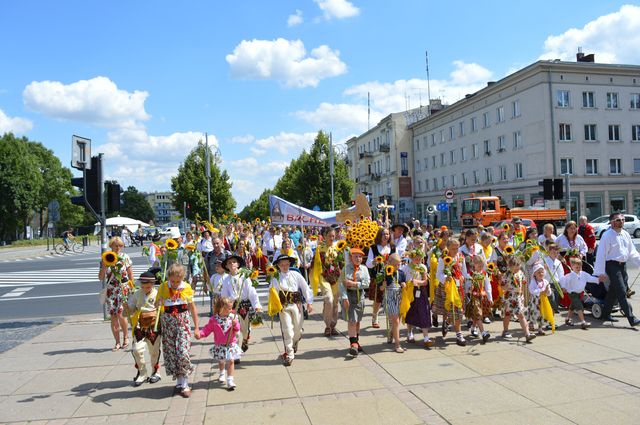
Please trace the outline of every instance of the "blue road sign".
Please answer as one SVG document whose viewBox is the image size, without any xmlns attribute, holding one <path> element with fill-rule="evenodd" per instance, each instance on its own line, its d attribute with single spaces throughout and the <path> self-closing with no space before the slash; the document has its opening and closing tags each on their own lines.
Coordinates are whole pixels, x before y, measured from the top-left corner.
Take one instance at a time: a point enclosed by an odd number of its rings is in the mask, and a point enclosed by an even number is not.
<svg viewBox="0 0 640 425">
<path fill-rule="evenodd" d="M 320 207 L 318 205 L 314 205 L 312 208 L 313 211 L 320 211 Z"/>
<path fill-rule="evenodd" d="M 441 202 L 437 204 L 436 209 L 439 211 L 448 211 L 449 207 L 447 203 L 443 202 Z"/>
</svg>

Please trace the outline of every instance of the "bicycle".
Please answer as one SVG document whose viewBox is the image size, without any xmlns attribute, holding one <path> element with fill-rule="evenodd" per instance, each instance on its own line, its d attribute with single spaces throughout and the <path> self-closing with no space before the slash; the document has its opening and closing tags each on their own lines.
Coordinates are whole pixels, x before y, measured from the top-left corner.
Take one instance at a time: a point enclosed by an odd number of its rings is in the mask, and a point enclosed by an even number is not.
<svg viewBox="0 0 640 425">
<path fill-rule="evenodd" d="M 74 241 L 70 241 L 68 246 L 63 242 L 58 243 L 54 245 L 54 252 L 60 255 L 62 255 L 68 251 L 71 251 L 75 253 L 81 253 L 85 250 L 83 244 Z"/>
</svg>

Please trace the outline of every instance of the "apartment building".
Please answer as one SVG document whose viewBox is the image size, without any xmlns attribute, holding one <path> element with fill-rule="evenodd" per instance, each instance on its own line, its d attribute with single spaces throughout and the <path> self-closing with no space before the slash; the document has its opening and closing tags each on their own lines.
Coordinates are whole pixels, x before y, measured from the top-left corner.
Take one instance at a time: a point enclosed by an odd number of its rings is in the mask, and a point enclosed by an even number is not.
<svg viewBox="0 0 640 425">
<path fill-rule="evenodd" d="M 173 192 L 153 192 L 145 195 L 148 203 L 151 205 L 155 213 L 155 225 L 162 225 L 179 219 L 180 215 L 178 211 L 173 208 Z"/>
</svg>

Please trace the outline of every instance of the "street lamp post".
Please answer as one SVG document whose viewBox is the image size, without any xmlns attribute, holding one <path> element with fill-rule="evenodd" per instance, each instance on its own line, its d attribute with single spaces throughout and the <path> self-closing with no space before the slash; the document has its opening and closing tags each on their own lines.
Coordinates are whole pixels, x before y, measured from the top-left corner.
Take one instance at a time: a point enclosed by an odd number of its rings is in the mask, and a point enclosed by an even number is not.
<svg viewBox="0 0 640 425">
<path fill-rule="evenodd" d="M 329 136 L 329 150 L 330 172 L 331 195 L 331 210 L 333 211 L 335 210 L 334 195 L 334 157 L 332 139 L 332 133 L 330 133 Z"/>
<path fill-rule="evenodd" d="M 205 143 L 206 147 L 205 154 L 206 159 L 205 160 L 205 170 L 207 181 L 207 188 L 208 210 L 208 220 L 211 224 L 211 195 L 210 182 L 211 178 L 210 161 L 210 154 L 208 142 L 208 133 L 205 133 Z M 216 151 L 214 155 L 214 159 L 217 163 L 217 160 L 221 155 L 219 148 L 215 146 Z"/>
</svg>

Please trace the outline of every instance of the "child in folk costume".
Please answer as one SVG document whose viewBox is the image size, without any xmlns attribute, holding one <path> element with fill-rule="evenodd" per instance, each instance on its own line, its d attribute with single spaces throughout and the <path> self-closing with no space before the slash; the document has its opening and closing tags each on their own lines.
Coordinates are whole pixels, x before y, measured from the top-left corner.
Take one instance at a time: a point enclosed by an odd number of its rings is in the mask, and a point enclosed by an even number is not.
<svg viewBox="0 0 640 425">
<path fill-rule="evenodd" d="M 402 291 L 406 285 L 406 277 L 403 271 L 399 269 L 401 262 L 400 254 L 394 253 L 389 256 L 388 260 L 388 264 L 385 268 L 385 275 L 382 285 L 382 289 L 384 293 L 384 306 L 390 328 L 390 335 L 387 336 L 387 342 L 390 343 L 393 341 L 396 353 L 403 353 L 407 350 L 400 346 L 400 334 L 399 336 L 400 321 L 399 317 L 400 313 L 400 304 L 402 295 Z"/>
<path fill-rule="evenodd" d="M 401 270 L 404 272 L 407 282 L 411 282 L 413 287 L 413 299 L 404 319 L 407 325 L 407 342 L 414 343 L 413 327 L 421 328 L 423 336 L 423 342 L 425 349 L 430 350 L 435 343 L 429 338 L 428 331 L 431 326 L 431 312 L 429 298 L 429 282 L 427 268 L 422 262 L 425 253 L 419 248 L 407 252 L 408 256 L 411 260 L 410 264 L 402 266 Z"/>
<path fill-rule="evenodd" d="M 472 270 L 469 274 L 469 280 L 470 284 L 468 292 L 468 300 L 465 307 L 465 314 L 468 319 L 472 321 L 471 336 L 478 337 L 475 328 L 479 328 L 481 333 L 481 343 L 484 344 L 490 337 L 489 332 L 484 330 L 483 321 L 483 317 L 489 317 L 493 303 L 491 296 L 491 286 L 487 272 L 485 269 L 485 261 L 483 256 L 474 256 L 471 261 Z"/>
<path fill-rule="evenodd" d="M 180 263 L 173 263 L 168 270 L 168 282 L 162 283 L 158 291 L 156 306 L 162 305 L 164 309 L 161 319 L 161 328 L 163 333 L 162 342 L 162 347 L 164 354 L 164 362 L 167 373 L 177 380 L 175 391 L 180 393 L 183 397 L 188 398 L 191 394 L 191 389 L 188 384 L 188 377 L 195 369 L 190 360 L 191 338 L 191 324 L 193 320 L 195 338 L 199 337 L 198 317 L 193 298 L 193 288 L 184 280 L 185 274 L 185 268 Z"/>
<path fill-rule="evenodd" d="M 233 376 L 234 370 L 234 361 L 240 359 L 242 352 L 241 348 L 237 345 L 237 334 L 240 329 L 240 324 L 237 315 L 233 313 L 234 299 L 227 297 L 218 297 L 214 307 L 214 315 L 210 318 L 208 323 L 200 330 L 200 337 L 203 338 L 213 333 L 214 337 L 214 345 L 210 350 L 213 359 L 218 361 L 219 373 L 218 382 L 222 384 L 226 382 L 227 390 L 232 391 L 236 388 Z"/>
<path fill-rule="evenodd" d="M 340 292 L 343 305 L 343 312 L 344 318 L 348 323 L 348 332 L 350 344 L 349 354 L 356 356 L 362 349 L 359 342 L 360 323 L 363 317 L 365 302 L 365 293 L 368 289 L 370 284 L 370 277 L 367 268 L 362 264 L 364 253 L 360 248 L 352 248 L 350 251 L 350 257 L 351 261 L 346 265 L 340 285 Z"/>
<path fill-rule="evenodd" d="M 225 270 L 222 266 L 222 259 L 218 258 L 215 262 L 215 272 L 210 276 L 210 280 L 208 289 L 210 300 L 210 316 L 213 316 L 214 312 L 214 308 L 216 299 L 220 297 L 222 292 L 222 281 L 226 274 Z"/>
<path fill-rule="evenodd" d="M 552 290 L 553 295 L 550 299 L 553 308 L 557 313 L 559 304 L 563 294 L 560 287 L 559 289 L 559 283 L 562 276 L 564 276 L 564 269 L 560 260 L 559 259 L 559 248 L 554 242 L 546 243 L 548 255 L 543 256 L 543 264 L 545 271 L 544 279 L 548 281 Z"/>
<path fill-rule="evenodd" d="M 242 335 L 242 348 L 243 352 L 247 351 L 251 328 L 250 321 L 256 313 L 260 313 L 262 309 L 256 289 L 254 288 L 250 279 L 239 274 L 239 268 L 244 266 L 244 259 L 236 254 L 226 257 L 222 262 L 222 266 L 228 274 L 223 277 L 222 282 L 221 296 L 230 298 L 234 300 L 234 309 L 237 313 L 239 317 L 240 327 L 240 331 Z"/>
<path fill-rule="evenodd" d="M 299 341 L 302 336 L 302 320 L 301 293 L 302 293 L 307 303 L 307 309 L 309 313 L 313 313 L 313 295 L 307 283 L 300 273 L 289 269 L 295 263 L 295 258 L 285 255 L 281 255 L 276 259 L 275 263 L 279 270 L 269 281 L 270 290 L 276 293 L 282 308 L 279 312 L 279 316 L 285 351 L 282 356 L 284 366 L 291 366 L 297 350 Z M 272 308 L 272 303 L 270 298 L 270 311 Z"/>
<path fill-rule="evenodd" d="M 133 345 L 132 354 L 134 358 L 137 371 L 137 375 L 134 379 L 134 386 L 139 386 L 146 382 L 155 383 L 162 379 L 158 372 L 160 366 L 159 361 L 161 350 L 160 330 L 154 332 L 154 327 L 158 313 L 155 303 L 158 291 L 154 287 L 156 280 L 156 276 L 150 272 L 143 272 L 139 280 L 141 287 L 128 297 L 128 301 L 129 311 L 131 315 L 131 319 L 133 331 Z M 147 370 L 145 359 L 145 351 L 148 352 L 151 363 L 151 370 Z"/>
<path fill-rule="evenodd" d="M 396 252 L 395 247 L 390 244 L 390 234 L 389 229 L 381 227 L 378 231 L 375 238 L 374 243 L 369 249 L 366 265 L 369 270 L 371 283 L 369 288 L 368 297 L 373 302 L 372 311 L 372 328 L 380 328 L 378 320 L 378 315 L 381 303 L 383 302 L 383 291 L 380 281 L 376 278 L 380 274 L 384 274 L 384 267 L 387 262 L 390 255 Z"/>
<path fill-rule="evenodd" d="M 434 240 L 433 246 L 426 256 L 429 260 L 429 298 L 431 303 L 434 303 L 436 290 L 440 283 L 436 275 L 438 266 L 438 261 L 443 257 L 446 250 L 446 246 L 451 235 L 448 230 L 442 231 L 437 229 L 433 232 L 435 237 L 437 233 L 440 237 Z M 438 327 L 438 315 L 432 308 L 432 325 Z"/>
<path fill-rule="evenodd" d="M 543 318 L 541 302 L 546 302 L 541 300 L 542 294 L 544 294 L 548 297 L 552 295 L 552 291 L 548 280 L 544 278 L 545 274 L 544 267 L 541 263 L 537 263 L 533 266 L 532 273 L 532 277 L 528 285 L 529 295 L 528 305 L 529 319 L 529 326 L 537 326 L 537 335 L 545 335 L 544 327 L 550 324 Z"/>
<path fill-rule="evenodd" d="M 460 242 L 453 238 L 447 240 L 447 255 L 439 259 L 436 274 L 439 284 L 436 290 L 433 306 L 434 313 L 443 316 L 442 331 L 443 339 L 448 331 L 448 326 L 447 319 L 450 318 L 454 321 L 454 327 L 456 334 L 456 344 L 460 346 L 466 346 L 466 341 L 463 336 L 461 330 L 461 322 L 463 314 L 464 285 L 467 273 L 464 257 L 459 251 Z"/>
<path fill-rule="evenodd" d="M 323 317 L 325 324 L 324 336 L 339 335 L 335 328 L 338 317 L 338 281 L 344 264 L 344 260 L 341 256 L 334 242 L 336 237 L 336 231 L 333 227 L 328 227 L 323 230 L 324 242 L 320 244 L 316 250 L 314 260 L 311 280 L 315 297 L 317 288 L 319 288 L 324 300 Z"/>
<path fill-rule="evenodd" d="M 510 320 L 511 316 L 517 316 L 521 326 L 526 336 L 526 342 L 531 342 L 537 335 L 530 333 L 527 321 L 525 315 L 526 309 L 524 301 L 524 292 L 527 288 L 526 278 L 521 270 L 521 261 L 517 256 L 510 255 L 507 260 L 508 271 L 502 275 L 503 303 L 503 330 L 502 337 L 506 339 L 513 337 L 508 330 Z"/>
<path fill-rule="evenodd" d="M 571 272 L 563 276 L 560 280 L 560 285 L 565 293 L 568 293 L 571 302 L 565 323 L 569 326 L 573 326 L 572 317 L 574 313 L 578 315 L 580 322 L 578 323 L 584 331 L 590 327 L 590 323 L 585 321 L 581 296 L 586 286 L 587 282 L 599 284 L 598 278 L 582 271 L 582 261 L 576 257 L 570 257 L 570 262 Z"/>
</svg>

